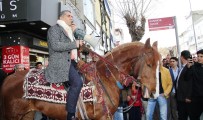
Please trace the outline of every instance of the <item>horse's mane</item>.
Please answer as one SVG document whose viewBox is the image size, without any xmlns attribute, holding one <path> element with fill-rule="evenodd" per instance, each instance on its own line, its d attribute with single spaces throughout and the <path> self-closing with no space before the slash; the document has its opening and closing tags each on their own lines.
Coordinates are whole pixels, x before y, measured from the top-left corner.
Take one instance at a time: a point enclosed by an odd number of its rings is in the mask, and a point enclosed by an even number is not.
<svg viewBox="0 0 203 120">
<path fill-rule="evenodd" d="M 135 48 L 135 46 L 144 46 L 144 44 L 140 42 L 136 41 L 135 42 L 125 43 L 121 45 L 118 46 L 111 51 L 111 53 L 109 52 L 103 56 L 105 57 L 111 54 L 112 53 L 117 52 L 121 50 L 125 50 L 130 48 L 133 47 Z"/>
</svg>

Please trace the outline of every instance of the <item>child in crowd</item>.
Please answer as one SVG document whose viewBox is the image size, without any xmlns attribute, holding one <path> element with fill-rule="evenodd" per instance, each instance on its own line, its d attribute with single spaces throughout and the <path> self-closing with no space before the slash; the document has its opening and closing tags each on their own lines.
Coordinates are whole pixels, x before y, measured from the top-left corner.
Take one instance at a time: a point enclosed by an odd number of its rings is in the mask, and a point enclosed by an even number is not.
<svg viewBox="0 0 203 120">
<path fill-rule="evenodd" d="M 132 105 L 131 109 L 129 111 L 129 120 L 141 120 L 142 116 L 141 118 L 142 114 L 141 109 L 142 108 L 141 93 L 141 88 L 139 87 L 140 86 L 135 83 L 137 82 L 133 82 L 131 88 L 129 89 L 129 93 L 127 97 L 128 105 L 130 106 Z"/>
</svg>

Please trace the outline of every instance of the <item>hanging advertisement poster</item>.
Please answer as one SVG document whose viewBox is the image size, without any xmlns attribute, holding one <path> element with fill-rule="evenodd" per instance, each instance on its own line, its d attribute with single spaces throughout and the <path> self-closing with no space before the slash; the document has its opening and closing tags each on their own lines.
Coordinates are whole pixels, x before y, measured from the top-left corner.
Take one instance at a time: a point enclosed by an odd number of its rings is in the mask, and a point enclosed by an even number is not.
<svg viewBox="0 0 203 120">
<path fill-rule="evenodd" d="M 14 69 L 15 64 L 25 64 L 26 68 L 29 68 L 29 49 L 28 47 L 20 46 L 4 46 L 2 49 L 2 67 L 5 72 L 8 73 L 12 72 Z"/>
<path fill-rule="evenodd" d="M 24 46 L 19 47 L 21 48 L 21 62 L 20 60 L 21 64 L 24 64 L 26 69 L 29 69 L 30 68 L 30 64 L 29 60 L 30 62 L 29 52 L 29 48 Z"/>
</svg>

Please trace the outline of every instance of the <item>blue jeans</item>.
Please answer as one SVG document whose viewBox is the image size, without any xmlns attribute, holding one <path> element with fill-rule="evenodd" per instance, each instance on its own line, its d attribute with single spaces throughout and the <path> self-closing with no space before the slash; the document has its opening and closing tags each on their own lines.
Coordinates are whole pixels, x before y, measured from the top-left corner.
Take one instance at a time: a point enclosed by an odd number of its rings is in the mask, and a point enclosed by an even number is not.
<svg viewBox="0 0 203 120">
<path fill-rule="evenodd" d="M 157 102 L 158 102 L 159 106 L 160 114 L 160 120 L 167 120 L 167 100 L 164 96 L 160 95 L 156 98 L 158 99 L 154 99 L 150 98 L 148 101 L 147 111 L 146 116 L 146 120 L 153 120 L 153 116 L 155 107 Z"/>
<path fill-rule="evenodd" d="M 70 66 L 69 75 L 69 79 L 68 83 L 65 84 L 69 84 L 70 88 L 69 86 L 69 89 L 67 97 L 67 111 L 71 113 L 75 113 L 76 111 L 76 107 L 78 99 L 81 89 L 83 85 L 83 83 L 81 77 L 76 69 L 73 65 L 72 63 Z"/>
<path fill-rule="evenodd" d="M 118 107 L 118 108 L 114 115 L 114 120 L 123 120 L 123 107 Z"/>
</svg>

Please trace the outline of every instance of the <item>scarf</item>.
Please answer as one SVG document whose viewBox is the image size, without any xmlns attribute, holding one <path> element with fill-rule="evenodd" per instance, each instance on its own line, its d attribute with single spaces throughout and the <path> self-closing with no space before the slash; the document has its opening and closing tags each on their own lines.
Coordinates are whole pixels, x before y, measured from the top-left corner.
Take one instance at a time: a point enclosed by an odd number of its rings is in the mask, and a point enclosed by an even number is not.
<svg viewBox="0 0 203 120">
<path fill-rule="evenodd" d="M 70 38 L 73 43 L 74 39 L 73 34 L 71 27 L 68 25 L 62 20 L 57 20 L 57 24 L 61 26 L 66 32 L 67 33 L 69 38 Z"/>
</svg>

